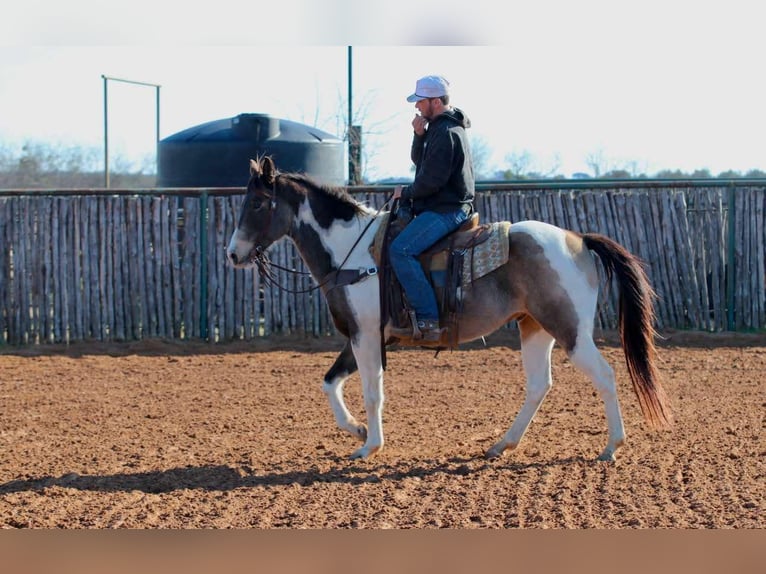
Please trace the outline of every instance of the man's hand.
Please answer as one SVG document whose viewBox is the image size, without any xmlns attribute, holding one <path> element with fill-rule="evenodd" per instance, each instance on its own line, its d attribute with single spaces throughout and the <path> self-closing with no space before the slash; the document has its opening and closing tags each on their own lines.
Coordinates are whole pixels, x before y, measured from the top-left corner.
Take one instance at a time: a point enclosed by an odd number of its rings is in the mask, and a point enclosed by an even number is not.
<svg viewBox="0 0 766 574">
<path fill-rule="evenodd" d="M 424 136 L 428 123 L 427 119 L 420 115 L 416 115 L 412 121 L 412 125 L 415 133 L 419 136 Z"/>
<path fill-rule="evenodd" d="M 395 200 L 400 198 L 402 193 L 403 186 L 401 185 L 397 185 L 394 190 L 393 197 L 392 195 L 392 200 Z"/>
</svg>

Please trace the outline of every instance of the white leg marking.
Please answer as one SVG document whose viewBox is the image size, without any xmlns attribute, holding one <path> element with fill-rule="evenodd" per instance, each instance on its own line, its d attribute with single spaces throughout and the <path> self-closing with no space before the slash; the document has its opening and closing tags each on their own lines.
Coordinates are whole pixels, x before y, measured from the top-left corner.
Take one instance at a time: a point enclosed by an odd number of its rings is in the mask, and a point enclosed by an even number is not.
<svg viewBox="0 0 766 574">
<path fill-rule="evenodd" d="M 343 388 L 348 377 L 339 377 L 333 380 L 324 382 L 322 389 L 327 397 L 338 426 L 360 440 L 365 441 L 368 433 L 365 425 L 359 423 L 346 407 L 343 395 Z"/>
<path fill-rule="evenodd" d="M 574 365 L 589 377 L 604 403 L 608 427 L 608 440 L 607 445 L 599 457 L 599 460 L 613 461 L 615 452 L 624 444 L 625 438 L 624 426 L 617 395 L 614 371 L 604 358 L 597 348 L 590 334 L 581 332 L 578 336 L 577 344 L 570 357 Z"/>
<path fill-rule="evenodd" d="M 367 458 L 382 448 L 384 444 L 382 421 L 382 414 L 384 401 L 383 374 L 379 333 L 375 330 L 372 334 L 362 334 L 357 342 L 352 341 L 352 346 L 361 378 L 368 428 L 366 440 L 362 447 L 352 453 L 351 458 Z"/>
<path fill-rule="evenodd" d="M 522 339 L 522 361 L 526 375 L 526 394 L 524 402 L 514 422 L 503 438 L 489 449 L 485 456 L 489 458 L 495 458 L 499 456 L 507 449 L 514 449 L 518 445 L 552 385 L 551 368 L 551 354 L 554 342 L 554 338 L 543 330 L 539 330 Z"/>
</svg>

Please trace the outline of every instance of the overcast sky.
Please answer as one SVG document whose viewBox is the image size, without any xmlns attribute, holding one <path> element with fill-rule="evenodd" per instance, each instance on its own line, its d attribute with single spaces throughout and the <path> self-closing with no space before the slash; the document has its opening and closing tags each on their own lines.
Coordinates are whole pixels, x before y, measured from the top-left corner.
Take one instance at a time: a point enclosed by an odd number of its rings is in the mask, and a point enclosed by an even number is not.
<svg viewBox="0 0 766 574">
<path fill-rule="evenodd" d="M 708 169 L 715 175 L 725 170 L 766 169 L 766 88 L 762 18 L 755 2 L 659 2 L 551 1 L 498 3 L 489 1 L 389 2 L 281 0 L 277 3 L 219 1 L 203 5 L 137 1 L 116 5 L 94 0 L 27 0 L 20 7 L 4 7 L 0 27 L 0 144 L 40 141 L 101 147 L 103 139 L 103 75 L 161 85 L 161 138 L 201 123 L 245 113 L 263 113 L 312 125 L 342 137 L 348 89 L 347 45 L 354 45 L 352 73 L 355 122 L 362 124 L 367 154 L 366 175 L 372 179 L 408 175 L 413 105 L 404 101 L 420 75 L 441 73 L 453 84 L 452 102 L 472 119 L 472 137 L 491 153 L 489 164 L 503 169 L 508 155 L 529 152 L 540 171 L 558 165 L 562 175 L 588 170 L 586 158 L 597 153 L 615 167 L 628 164 L 648 174 L 664 169 Z M 155 94 L 153 88 L 109 82 L 110 150 L 133 159 L 149 155 L 154 151 Z"/>
</svg>

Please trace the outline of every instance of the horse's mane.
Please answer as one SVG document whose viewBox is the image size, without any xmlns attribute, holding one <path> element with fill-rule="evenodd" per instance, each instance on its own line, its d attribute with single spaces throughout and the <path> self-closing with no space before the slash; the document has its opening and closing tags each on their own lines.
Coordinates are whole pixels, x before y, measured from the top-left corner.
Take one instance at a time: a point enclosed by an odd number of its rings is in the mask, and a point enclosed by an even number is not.
<svg viewBox="0 0 766 574">
<path fill-rule="evenodd" d="M 321 184 L 311 177 L 302 173 L 285 173 L 279 172 L 278 177 L 282 178 L 282 184 L 288 184 L 292 191 L 304 197 L 308 194 L 309 190 L 314 193 L 327 198 L 332 202 L 339 202 L 347 208 L 351 208 L 355 214 L 361 214 L 366 212 L 366 207 L 350 195 L 345 187 Z"/>
</svg>

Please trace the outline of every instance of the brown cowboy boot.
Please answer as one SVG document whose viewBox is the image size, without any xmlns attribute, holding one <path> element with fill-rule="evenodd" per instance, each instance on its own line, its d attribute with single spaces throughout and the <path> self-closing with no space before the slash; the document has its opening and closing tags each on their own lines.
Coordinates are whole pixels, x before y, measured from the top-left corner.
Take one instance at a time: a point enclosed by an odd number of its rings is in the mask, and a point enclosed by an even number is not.
<svg viewBox="0 0 766 574">
<path fill-rule="evenodd" d="M 432 343 L 440 341 L 444 329 L 439 327 L 439 320 L 416 320 L 414 312 L 410 312 L 411 325 L 404 327 L 392 327 L 389 332 L 390 335 L 402 338 L 412 339 L 414 341 L 421 341 L 425 343 Z"/>
<path fill-rule="evenodd" d="M 444 329 L 439 327 L 439 323 L 438 320 L 422 320 L 417 322 L 416 326 L 416 330 L 413 334 L 413 339 L 417 340 L 421 340 L 424 342 L 439 342 L 443 333 Z M 419 331 L 420 336 L 416 336 L 418 331 Z"/>
</svg>

